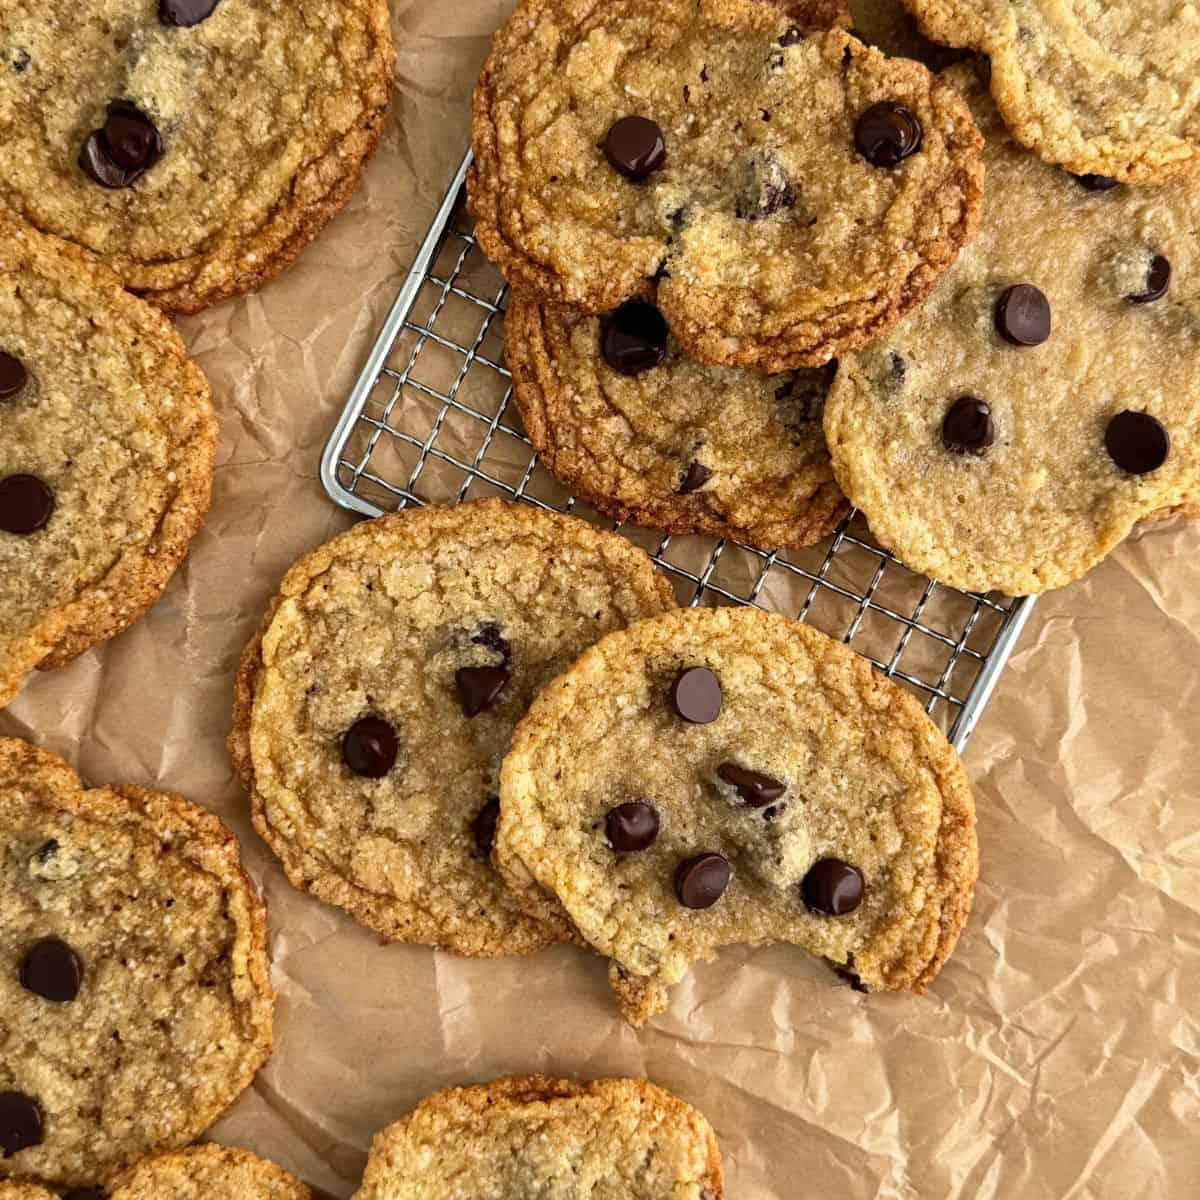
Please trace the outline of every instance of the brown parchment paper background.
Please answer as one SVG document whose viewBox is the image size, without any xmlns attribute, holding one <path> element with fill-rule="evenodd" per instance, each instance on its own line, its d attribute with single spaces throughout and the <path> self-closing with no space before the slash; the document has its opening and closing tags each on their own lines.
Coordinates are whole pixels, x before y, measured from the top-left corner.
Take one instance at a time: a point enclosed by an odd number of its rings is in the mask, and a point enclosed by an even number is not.
<svg viewBox="0 0 1200 1200">
<path fill-rule="evenodd" d="M 958 951 L 928 997 L 860 996 L 796 950 L 730 951 L 677 988 L 672 1009 L 639 1034 L 617 1020 L 600 960 L 563 947 L 523 961 L 473 962 L 415 947 L 387 946 L 340 914 L 292 890 L 253 830 L 223 749 L 237 654 L 290 561 L 350 523 L 325 497 L 315 477 L 322 444 L 466 143 L 473 79 L 512 0 L 394 0 L 399 82 L 391 126 L 359 196 L 289 274 L 254 295 L 183 322 L 183 335 L 212 382 L 222 426 L 213 514 L 163 601 L 131 631 L 59 673 L 34 677 L 0 720 L 0 733 L 28 737 L 66 756 L 90 782 L 122 781 L 180 790 L 233 825 L 268 903 L 278 1009 L 275 1058 L 211 1136 L 268 1155 L 336 1198 L 354 1191 L 372 1133 L 435 1088 L 529 1070 L 576 1076 L 646 1075 L 695 1103 L 712 1119 L 725 1154 L 729 1196 L 745 1200 L 809 1196 L 975 1198 L 1179 1197 L 1200 1195 L 1200 765 L 1200 523 L 1173 522 L 1138 534 L 1086 580 L 1043 599 L 965 757 L 978 800 L 983 868 L 974 913 Z"/>
</svg>

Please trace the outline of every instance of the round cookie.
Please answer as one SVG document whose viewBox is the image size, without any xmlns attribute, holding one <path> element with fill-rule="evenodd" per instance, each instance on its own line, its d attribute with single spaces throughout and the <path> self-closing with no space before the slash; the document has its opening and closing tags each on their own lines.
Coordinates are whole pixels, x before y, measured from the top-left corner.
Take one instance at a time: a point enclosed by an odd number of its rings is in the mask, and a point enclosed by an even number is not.
<svg viewBox="0 0 1200 1200">
<path fill-rule="evenodd" d="M 852 501 L 864 511 L 874 534 L 910 567 L 963 590 L 1032 594 L 1069 583 L 1100 561 L 1143 517 L 1200 502 L 1200 208 L 1200 190 L 1185 180 L 1150 188 L 1088 186 L 1030 154 L 1007 134 L 982 86 L 966 67 L 955 67 L 949 74 L 969 95 L 985 130 L 989 193 L 979 238 L 960 258 L 925 306 L 872 347 L 843 359 L 825 408 L 825 427 L 838 480 Z"/>
<path fill-rule="evenodd" d="M 70 1187 L 93 1185 L 121 1160 L 148 1150 L 187 1144 L 213 1122 L 248 1085 L 271 1051 L 273 995 L 268 978 L 264 909 L 240 863 L 238 842 L 217 818 L 176 796 L 128 786 L 86 790 L 63 761 L 20 740 L 0 739 L 0 1029 L 7 1053 L 0 1055 L 0 1175 Z"/>
<path fill-rule="evenodd" d="M 283 1169 L 244 1150 L 212 1144 L 203 1144 L 172 1153 L 144 1157 L 122 1168 L 107 1179 L 104 1191 L 105 1200 L 311 1200 L 312 1194 L 309 1188 Z"/>
<path fill-rule="evenodd" d="M 529 953 L 556 939 L 553 930 L 522 912 L 488 862 L 498 809 L 499 768 L 513 728 L 540 687 L 602 635 L 673 607 L 671 587 L 633 543 L 579 520 L 496 499 L 450 506 L 432 506 L 363 523 L 303 558 L 290 570 L 242 659 L 229 750 L 251 796 L 254 825 L 281 860 L 290 880 L 389 938 L 480 956 Z"/>
<path fill-rule="evenodd" d="M 475 93 L 470 195 L 481 245 L 513 284 L 546 301 L 600 314 L 637 295 L 654 299 L 684 350 L 702 361 L 774 372 L 817 365 L 882 333 L 923 298 L 974 231 L 983 190 L 979 136 L 962 101 L 914 61 L 888 59 L 840 30 L 806 31 L 774 5 L 742 0 L 524 0 L 498 36 Z"/>
<path fill-rule="evenodd" d="M 532 1076 L 502 1079 L 486 1084 L 437 1092 L 375 1136 L 362 1184 L 353 1200 L 426 1200 L 430 1197 L 476 1196 L 490 1200 L 570 1200 L 585 1195 L 592 1200 L 721 1200 L 724 1194 L 720 1154 L 712 1128 L 701 1112 L 646 1080 L 608 1079 L 584 1084 Z"/>
<path fill-rule="evenodd" d="M 217 431 L 207 384 L 166 317 L 124 291 L 113 274 L 79 249 L 0 218 L 0 706 L 9 703 L 28 670 L 60 667 L 91 646 L 122 631 L 156 601 L 185 554 L 209 507 Z"/>
<path fill-rule="evenodd" d="M 1130 183 L 1153 183 L 1200 170 L 1200 8 L 1170 0 L 978 0 L 904 0 L 927 36 L 950 45 L 973 49 L 990 57 L 992 95 L 1013 135 L 1047 161 L 1078 174 L 1099 174 Z"/>
<path fill-rule="evenodd" d="M 174 0 L 96 0 L 83 7 L 60 0 L 10 0 L 0 11 L 0 140 L 6 151 L 0 205 L 34 226 L 79 244 L 99 255 L 129 287 L 166 309 L 192 313 L 218 300 L 253 289 L 288 266 L 356 191 L 363 165 L 379 139 L 390 97 L 395 56 L 387 0 L 232 0 L 184 4 Z"/>
<path fill-rule="evenodd" d="M 924 991 L 952 950 L 968 915 L 977 871 L 974 806 L 959 758 L 916 701 L 846 647 L 795 621 L 747 607 L 679 611 L 607 637 L 544 690 L 516 731 L 503 771 L 495 861 L 523 903 L 543 913 L 555 896 L 561 914 L 593 948 L 613 961 L 610 975 L 622 1012 L 636 1025 L 667 1006 L 669 991 L 693 962 L 707 960 L 724 944 L 790 942 L 824 957 L 869 989 Z"/>
<path fill-rule="evenodd" d="M 567 487 L 607 516 L 672 533 L 703 533 L 765 548 L 807 546 L 830 534 L 848 508 L 833 478 L 822 426 L 822 408 L 832 372 L 827 366 L 770 376 L 735 368 L 707 366 L 681 353 L 652 304 L 634 299 L 603 319 L 544 306 L 523 293 L 513 293 L 505 322 L 505 351 L 525 429 L 547 468 Z"/>
</svg>

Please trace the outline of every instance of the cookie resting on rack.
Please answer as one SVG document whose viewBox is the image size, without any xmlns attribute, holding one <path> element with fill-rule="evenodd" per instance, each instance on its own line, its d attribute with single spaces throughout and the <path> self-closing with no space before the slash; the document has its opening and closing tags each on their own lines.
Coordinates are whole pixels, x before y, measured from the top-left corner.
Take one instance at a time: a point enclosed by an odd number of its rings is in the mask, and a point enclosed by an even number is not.
<svg viewBox="0 0 1200 1200">
<path fill-rule="evenodd" d="M 1139 188 L 1072 176 L 1029 153 L 1007 133 L 980 81 L 962 65 L 947 74 L 969 96 L 988 139 L 985 155 L 989 184 L 980 235 L 946 276 L 925 306 L 868 349 L 843 359 L 825 407 L 825 428 L 837 477 L 852 502 L 863 510 L 875 536 L 910 567 L 963 590 L 1027 594 L 1061 586 L 1083 575 L 1145 518 L 1200 502 L 1200 190 L 1187 180 Z"/>
<path fill-rule="evenodd" d="M 122 631 L 156 601 L 185 555 L 209 508 L 217 432 L 207 384 L 166 317 L 122 289 L 119 279 L 80 249 L 0 218 L 0 707 L 12 700 L 26 672 L 63 666 L 88 648 Z"/>
<path fill-rule="evenodd" d="M 635 296 L 654 300 L 684 350 L 702 361 L 776 372 L 818 365 L 877 336 L 922 299 L 974 232 L 983 186 L 979 136 L 962 101 L 917 62 L 889 59 L 840 30 L 810 29 L 762 0 L 525 0 L 499 34 L 475 92 L 470 196 L 481 245 L 513 285 L 546 301 L 598 315 Z"/>
<path fill-rule="evenodd" d="M 85 6 L 60 0 L 7 0 L 0 8 L 0 142 L 5 148 L 5 168 L 0 180 L 0 207 L 39 229 L 78 243 L 100 256 L 130 288 L 168 310 L 189 312 L 256 287 L 288 266 L 350 198 L 381 134 L 391 92 L 395 56 L 387 0 L 94 0 Z"/>
<path fill-rule="evenodd" d="M 1128 183 L 1155 183 L 1182 174 L 1200 174 L 1200 7 L 1177 0 L 942 0 L 905 0 L 925 34 L 937 41 L 987 54 L 991 64 L 991 91 L 1002 116 L 1016 138 L 1046 160 L 1078 174 L 1110 176 Z"/>
<path fill-rule="evenodd" d="M 833 475 L 822 427 L 822 407 L 834 366 L 770 375 L 702 364 L 682 353 L 652 302 L 632 299 L 601 319 L 550 307 L 522 293 L 512 294 L 505 322 L 505 352 L 525 430 L 544 464 L 566 488 L 608 516 L 670 533 L 703 533 L 766 548 L 808 546 L 829 534 L 848 508 Z"/>
<path fill-rule="evenodd" d="M 498 811 L 499 768 L 513 728 L 538 690 L 602 635 L 674 607 L 671 587 L 643 552 L 627 540 L 580 520 L 497 499 L 450 506 L 433 506 L 365 522 L 303 558 L 290 570 L 241 662 L 230 751 L 251 797 L 254 825 L 281 860 L 292 884 L 348 911 L 357 920 L 387 937 L 484 957 L 532 952 L 556 939 L 555 931 L 519 909 L 488 862 Z"/>
<path fill-rule="evenodd" d="M 381 1131 L 374 1139 L 363 1181 L 353 1200 L 441 1200 L 453 1196 L 486 1197 L 490 1200 L 574 1200 L 585 1195 L 591 1200 L 721 1200 L 724 1194 L 720 1153 L 710 1124 L 695 1108 L 657 1086 L 641 1080 L 607 1079 L 584 1084 L 532 1076 L 502 1079 L 477 1086 L 444 1090 L 427 1097 L 408 1115 Z"/>
<path fill-rule="evenodd" d="M 20 740 L 0 739 L 0 1023 L 5 1049 L 0 1056 L 0 1176 L 67 1187 L 94 1186 L 125 1158 L 151 1150 L 182 1146 L 200 1135 L 246 1088 L 271 1051 L 273 995 L 268 978 L 264 908 L 241 866 L 237 840 L 216 817 L 176 796 L 128 786 L 86 790 L 65 762 Z"/>
<path fill-rule="evenodd" d="M 669 990 L 695 962 L 711 959 L 722 945 L 789 942 L 822 956 L 868 989 L 924 991 L 953 949 L 969 912 L 978 867 L 973 800 L 957 755 L 917 702 L 850 649 L 805 625 L 751 608 L 685 609 L 607 637 L 544 690 L 516 731 L 503 771 L 495 862 L 524 906 L 611 959 L 610 980 L 625 1017 L 636 1025 L 667 1007 Z"/>
</svg>

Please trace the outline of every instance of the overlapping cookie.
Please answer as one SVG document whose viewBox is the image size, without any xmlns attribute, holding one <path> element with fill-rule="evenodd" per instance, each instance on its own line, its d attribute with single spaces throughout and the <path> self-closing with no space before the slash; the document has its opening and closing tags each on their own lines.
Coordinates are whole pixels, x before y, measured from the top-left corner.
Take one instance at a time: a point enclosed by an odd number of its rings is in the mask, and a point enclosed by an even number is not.
<svg viewBox="0 0 1200 1200">
<path fill-rule="evenodd" d="M 1200 191 L 1185 180 L 1137 189 L 1098 179 L 1079 179 L 1032 156 L 1007 133 L 983 87 L 966 67 L 954 67 L 949 76 L 966 92 L 987 135 L 988 195 L 979 239 L 961 257 L 925 305 L 882 340 L 843 360 L 825 408 L 825 426 L 836 476 L 852 502 L 864 510 L 873 532 L 910 567 L 961 589 L 1026 594 L 1061 586 L 1084 574 L 1146 517 L 1200 502 Z"/>
<path fill-rule="evenodd" d="M 631 300 L 601 319 L 545 306 L 523 293 L 513 293 L 506 318 L 505 351 L 525 429 L 547 468 L 568 488 L 606 515 L 671 533 L 706 533 L 766 548 L 807 546 L 829 534 L 848 507 L 834 479 L 822 427 L 823 403 L 834 370 L 818 367 L 770 376 L 740 369 L 704 365 L 681 353 L 656 307 L 648 301 Z"/>
<path fill-rule="evenodd" d="M 967 52 L 936 44 L 921 35 L 914 18 L 899 0 L 849 0 L 849 12 L 854 35 L 867 44 L 875 47 L 890 57 L 905 57 L 917 60 L 933 70 L 940 70 L 968 56 Z"/>
<path fill-rule="evenodd" d="M 565 932 L 573 930 L 612 962 L 611 980 L 622 1010 L 635 1025 L 666 1007 L 669 990 L 694 962 L 711 958 L 723 944 L 790 942 L 824 957 L 867 988 L 924 991 L 953 949 L 969 912 L 977 870 L 973 800 L 957 755 L 915 700 L 841 643 L 778 615 L 742 608 L 680 611 L 611 634 L 545 689 L 517 729 L 503 769 L 495 861 L 521 903 Z"/>
<path fill-rule="evenodd" d="M 280 858 L 291 881 L 388 937 L 483 956 L 532 952 L 556 938 L 554 930 L 521 911 L 488 863 L 498 811 L 499 768 L 513 727 L 541 686 L 602 635 L 673 607 L 671 587 L 633 543 L 579 520 L 496 499 L 446 507 L 429 507 L 362 524 L 305 557 L 290 570 L 241 662 L 230 751 L 251 796 L 255 826 Z"/>
<path fill-rule="evenodd" d="M 532 1076 L 502 1079 L 478 1086 L 445 1090 L 427 1097 L 415 1110 L 379 1133 L 373 1143 L 363 1182 L 354 1200 L 428 1200 L 453 1196 L 486 1196 L 491 1200 L 573 1200 L 584 1195 L 593 1200 L 720 1200 L 724 1194 L 720 1153 L 710 1124 L 697 1110 L 666 1091 L 642 1080 L 608 1079 L 585 1084 Z"/>
<path fill-rule="evenodd" d="M 1131 183 L 1152 183 L 1200 171 L 1200 8 L 1172 0 L 1075 0 L 905 0 L 927 35 L 940 43 L 976 50 L 990 57 L 992 96 L 1014 136 L 1045 159 L 1080 175 L 1100 175 Z"/>
<path fill-rule="evenodd" d="M 597 315 L 637 295 L 655 301 L 685 351 L 702 361 L 775 371 L 818 365 L 882 332 L 922 299 L 973 233 L 983 189 L 979 136 L 962 101 L 915 61 L 889 60 L 840 30 L 813 30 L 761 0 L 524 0 L 499 35 L 475 93 L 470 195 L 481 245 L 513 284 L 540 298 Z"/>
<path fill-rule="evenodd" d="M 93 645 L 122 631 L 158 598 L 185 554 L 209 507 L 216 437 L 208 385 L 170 324 L 159 312 L 125 292 L 114 275 L 80 250 L 0 218 L 0 706 L 12 700 L 23 676 L 35 667 L 60 667 Z"/>
<path fill-rule="evenodd" d="M 189 1143 L 246 1088 L 271 1051 L 273 997 L 268 977 L 263 907 L 241 867 L 237 840 L 216 817 L 174 796 L 130 786 L 83 790 L 78 777 L 58 758 L 21 741 L 0 738 L 0 1035 L 0 1176 L 72 1187 L 93 1186 L 130 1155 Z"/>
<path fill-rule="evenodd" d="M 283 1169 L 244 1150 L 212 1144 L 205 1144 L 170 1153 L 143 1157 L 123 1167 L 105 1181 L 104 1200 L 311 1200 L 311 1190 Z"/>
<path fill-rule="evenodd" d="M 0 142 L 5 146 L 6 166 L 0 181 L 0 206 L 39 229 L 78 243 L 100 256 L 132 288 L 166 309 L 189 312 L 257 286 L 284 269 L 349 199 L 380 136 L 392 86 L 394 56 L 387 0 L 95 0 L 83 7 L 59 0 L 11 0 L 0 9 Z"/>
</svg>

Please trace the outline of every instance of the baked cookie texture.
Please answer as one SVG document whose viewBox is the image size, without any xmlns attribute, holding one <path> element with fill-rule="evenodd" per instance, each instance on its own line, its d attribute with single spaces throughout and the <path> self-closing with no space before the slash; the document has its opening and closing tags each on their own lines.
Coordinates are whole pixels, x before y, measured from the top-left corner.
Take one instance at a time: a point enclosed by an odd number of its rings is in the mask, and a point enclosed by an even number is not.
<svg viewBox="0 0 1200 1200">
<path fill-rule="evenodd" d="M 169 311 L 194 312 L 223 298 L 252 290 L 284 269 L 346 203 L 380 137 L 391 92 L 395 57 L 387 0 L 220 0 L 198 24 L 183 26 L 165 19 L 158 0 L 96 0 L 83 8 L 56 0 L 9 0 L 0 12 L 0 141 L 6 148 L 6 170 L 0 182 L 0 205 L 35 227 L 83 245 L 103 259 L 129 287 Z M 89 152 L 107 187 L 80 165 Z"/>
<path fill-rule="evenodd" d="M 624 1015 L 636 1025 L 667 1006 L 669 991 L 693 962 L 711 959 L 723 944 L 791 942 L 827 959 L 867 988 L 924 991 L 950 954 L 968 917 L 978 867 L 973 800 L 959 758 L 916 701 L 843 645 L 784 617 L 746 608 L 679 611 L 607 637 L 543 691 L 517 730 L 501 776 L 501 816 L 494 859 L 521 902 L 551 919 L 556 898 L 560 920 L 611 961 L 611 982 Z"/>
<path fill-rule="evenodd" d="M 531 1076 L 502 1079 L 478 1086 L 445 1090 L 427 1097 L 415 1110 L 379 1133 L 374 1140 L 362 1184 L 354 1200 L 447 1200 L 455 1196 L 486 1197 L 490 1200 L 570 1200 L 585 1195 L 592 1200 L 721 1200 L 724 1194 L 720 1153 L 710 1124 L 697 1110 L 654 1084 L 639 1080 L 607 1079 L 584 1084 Z"/>
<path fill-rule="evenodd" d="M 912 58 L 936 72 L 966 57 L 965 52 L 931 42 L 920 33 L 914 18 L 899 0 L 848 0 L 853 34 L 867 44 L 875 47 L 888 56 Z"/>
<path fill-rule="evenodd" d="M 216 817 L 173 795 L 125 786 L 84 790 L 76 774 L 58 757 L 18 740 L 0 738 L 0 1041 L 6 1047 L 0 1065 L 0 1177 L 70 1187 L 96 1184 L 120 1161 L 136 1153 L 188 1144 L 220 1115 L 248 1085 L 271 1051 L 273 995 L 268 976 L 264 908 L 240 864 L 238 842 Z"/>
<path fill-rule="evenodd" d="M 555 931 L 530 917 L 511 899 L 488 861 L 497 812 L 500 763 L 513 728 L 541 686 L 602 635 L 673 607 L 671 587 L 634 544 L 579 520 L 493 499 L 444 507 L 433 506 L 363 523 L 303 558 L 289 572 L 241 662 L 229 750 L 251 797 L 254 825 L 280 859 L 292 883 L 337 906 L 386 937 L 485 957 L 533 952 L 555 939 Z"/>
<path fill-rule="evenodd" d="M 311 1200 L 312 1194 L 309 1188 L 283 1169 L 244 1150 L 212 1144 L 202 1144 L 180 1151 L 141 1158 L 123 1167 L 106 1180 L 105 1200 Z"/>
<path fill-rule="evenodd" d="M 1077 174 L 1102 174 L 1129 183 L 1154 183 L 1200 171 L 1200 8 L 1175 0 L 944 0 L 905 0 L 926 35 L 939 42 L 980 51 L 991 58 L 991 94 L 1015 137 L 1045 159 Z"/>
<path fill-rule="evenodd" d="M 116 276 L 80 249 L 0 218 L 0 706 L 12 700 L 24 675 L 35 667 L 59 668 L 93 645 L 121 632 L 158 599 L 208 512 L 217 434 L 208 385 L 166 317 L 123 290 Z"/>
<path fill-rule="evenodd" d="M 773 4 L 742 0 L 525 0 L 498 35 L 475 92 L 470 197 L 481 245 L 513 285 L 547 301 L 597 315 L 636 295 L 654 299 L 683 349 L 702 361 L 774 372 L 818 365 L 877 336 L 920 301 L 974 232 L 983 189 L 979 136 L 961 100 L 914 61 L 889 60 L 840 30 L 805 30 Z M 904 140 L 903 159 L 874 166 L 855 141 L 881 132 Z M 643 145 L 648 121 L 659 128 L 661 145 Z M 879 115 L 878 104 L 900 107 Z"/>
<path fill-rule="evenodd" d="M 1059 587 L 1082 575 L 1122 540 L 1139 520 L 1173 508 L 1185 511 L 1200 499 L 1200 192 L 1185 179 L 1155 187 L 1094 190 L 1030 154 L 1007 133 L 983 86 L 965 66 L 950 75 L 968 95 L 986 132 L 989 191 L 979 238 L 961 257 L 924 307 L 870 348 L 843 359 L 825 407 L 825 427 L 837 478 L 853 503 L 864 511 L 874 534 L 912 568 L 963 590 L 1026 594 Z M 947 442 L 948 423 L 964 398 L 977 404 L 978 444 Z M 1010 287 L 1034 288 L 1023 295 L 1027 311 L 1005 308 Z M 1005 321 L 1021 336 L 1038 344 L 1013 344 L 1000 330 Z"/>
<path fill-rule="evenodd" d="M 704 533 L 766 548 L 808 546 L 829 534 L 849 508 L 834 480 L 822 426 L 822 410 L 832 371 L 818 368 L 773 375 L 702 364 L 682 353 L 672 338 L 663 345 L 661 363 L 631 376 L 613 368 L 603 354 L 604 320 L 546 306 L 520 292 L 511 296 L 505 324 L 506 359 L 513 376 L 515 398 L 527 433 L 545 466 L 571 491 L 608 516 L 671 533 Z"/>
</svg>

